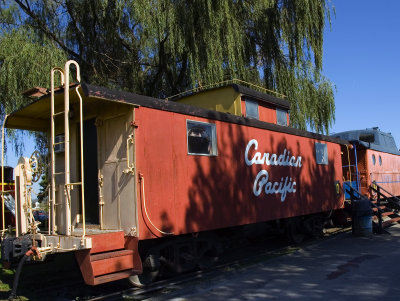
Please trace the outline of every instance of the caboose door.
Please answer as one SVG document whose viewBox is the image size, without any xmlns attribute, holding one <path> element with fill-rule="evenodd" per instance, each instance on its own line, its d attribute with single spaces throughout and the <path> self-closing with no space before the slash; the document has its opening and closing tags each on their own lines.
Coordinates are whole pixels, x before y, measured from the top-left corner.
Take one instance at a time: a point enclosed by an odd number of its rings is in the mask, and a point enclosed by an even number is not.
<svg viewBox="0 0 400 301">
<path fill-rule="evenodd" d="M 122 229 L 126 234 L 131 233 L 136 231 L 137 214 L 135 205 L 136 197 L 135 174 L 127 170 L 127 164 L 134 164 L 134 146 L 132 137 L 134 128 L 131 126 L 133 119 L 133 109 L 124 107 L 120 110 L 113 110 L 106 112 L 97 118 L 98 140 L 99 164 L 99 196 L 100 224 L 103 229 Z"/>
</svg>

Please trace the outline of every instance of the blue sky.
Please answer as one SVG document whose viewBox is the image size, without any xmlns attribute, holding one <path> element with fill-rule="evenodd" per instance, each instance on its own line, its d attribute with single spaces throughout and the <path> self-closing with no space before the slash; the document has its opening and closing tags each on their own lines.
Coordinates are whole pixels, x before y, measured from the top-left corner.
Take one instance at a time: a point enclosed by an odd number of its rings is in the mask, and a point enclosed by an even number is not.
<svg viewBox="0 0 400 301">
<path fill-rule="evenodd" d="M 336 120 L 331 128 L 331 132 L 336 132 L 377 126 L 383 131 L 392 133 L 396 141 L 397 146 L 400 147 L 400 94 L 397 90 L 400 85 L 400 19 L 397 15 L 400 11 L 400 1 L 392 0 L 381 1 L 363 0 L 337 0 L 332 2 L 336 9 L 336 16 L 332 16 L 332 28 L 326 27 L 324 38 L 324 74 L 336 85 L 337 91 L 335 95 L 336 109 Z M 8 165 L 15 166 L 17 160 L 10 150 L 6 161 Z M 24 155 L 29 157 L 33 150 L 32 142 L 27 142 Z"/>
<path fill-rule="evenodd" d="M 331 31 L 327 25 L 324 37 L 324 74 L 336 85 L 337 91 L 335 95 L 336 111 L 336 121 L 332 127 L 330 132 L 337 132 L 354 129 L 363 129 L 369 127 L 378 126 L 382 131 L 391 132 L 395 139 L 398 149 L 400 145 L 400 107 L 399 103 L 400 97 L 398 90 L 400 86 L 400 20 L 399 16 L 400 8 L 400 1 L 392 0 L 381 1 L 363 0 L 337 0 L 332 2 L 336 9 L 336 17 L 332 17 L 332 26 Z"/>
</svg>

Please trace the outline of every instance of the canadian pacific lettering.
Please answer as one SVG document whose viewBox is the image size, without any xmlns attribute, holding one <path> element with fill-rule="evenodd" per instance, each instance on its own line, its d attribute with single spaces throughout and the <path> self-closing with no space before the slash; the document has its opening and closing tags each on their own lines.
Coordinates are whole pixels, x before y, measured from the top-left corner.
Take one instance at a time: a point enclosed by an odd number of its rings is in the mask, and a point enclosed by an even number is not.
<svg viewBox="0 0 400 301">
<path fill-rule="evenodd" d="M 270 166 L 286 166 L 300 168 L 302 167 L 302 160 L 301 156 L 291 156 L 289 150 L 284 149 L 283 153 L 279 154 L 262 153 L 253 151 L 258 149 L 258 142 L 256 139 L 252 139 L 247 144 L 245 152 L 245 161 L 248 166 L 255 164 Z M 267 170 L 263 169 L 256 176 L 253 186 L 253 192 L 255 196 L 260 196 L 263 191 L 266 194 L 280 194 L 281 198 L 281 202 L 284 202 L 288 193 L 296 193 L 296 181 L 289 176 L 282 177 L 277 181 L 272 180 Z M 252 156 L 248 153 L 255 153 Z"/>
<path fill-rule="evenodd" d="M 294 156 L 290 156 L 290 152 L 285 149 L 283 153 L 279 155 L 275 154 L 266 153 L 262 154 L 260 152 L 256 152 L 250 161 L 248 154 L 253 145 L 255 150 L 259 149 L 258 148 L 258 142 L 255 138 L 249 141 L 246 147 L 245 156 L 246 165 L 250 166 L 253 164 L 261 164 L 270 165 L 285 166 L 302 167 L 301 160 L 301 156 L 296 157 Z"/>
</svg>

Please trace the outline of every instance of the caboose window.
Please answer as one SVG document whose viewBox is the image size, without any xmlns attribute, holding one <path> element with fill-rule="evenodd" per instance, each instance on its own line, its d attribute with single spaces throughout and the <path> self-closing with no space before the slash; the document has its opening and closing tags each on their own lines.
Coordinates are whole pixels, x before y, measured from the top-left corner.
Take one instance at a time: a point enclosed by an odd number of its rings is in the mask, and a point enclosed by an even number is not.
<svg viewBox="0 0 400 301">
<path fill-rule="evenodd" d="M 246 115 L 246 117 L 255 118 L 255 119 L 259 119 L 259 113 L 258 104 L 256 101 L 248 100 L 250 99 L 245 99 Z"/>
<path fill-rule="evenodd" d="M 287 126 L 287 111 L 282 109 L 276 108 L 277 120 L 277 124 L 280 125 Z"/>
<path fill-rule="evenodd" d="M 328 163 L 328 159 L 327 144 L 315 142 L 316 159 L 316 163 L 318 164 L 322 164 L 327 165 Z"/>
<path fill-rule="evenodd" d="M 202 155 L 217 156 L 216 130 L 215 124 L 195 121 L 187 120 L 187 138 L 188 154 L 195 155 Z"/>
</svg>

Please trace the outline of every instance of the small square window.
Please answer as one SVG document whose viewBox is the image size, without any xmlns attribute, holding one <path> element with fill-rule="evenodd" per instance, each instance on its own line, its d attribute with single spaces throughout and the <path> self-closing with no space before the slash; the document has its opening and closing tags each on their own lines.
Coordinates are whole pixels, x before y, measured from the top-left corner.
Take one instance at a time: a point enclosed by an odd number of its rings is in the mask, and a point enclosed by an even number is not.
<svg viewBox="0 0 400 301">
<path fill-rule="evenodd" d="M 254 101 L 246 99 L 245 101 L 246 111 L 246 117 L 255 118 L 255 119 L 259 119 L 259 115 L 258 104 L 256 101 Z"/>
<path fill-rule="evenodd" d="M 316 160 L 317 164 L 322 164 L 327 165 L 328 163 L 328 159 L 327 144 L 321 143 L 316 142 L 315 145 L 316 156 Z"/>
<path fill-rule="evenodd" d="M 287 111 L 282 109 L 277 108 L 276 110 L 277 118 L 277 124 L 280 125 L 287 126 Z"/>
<path fill-rule="evenodd" d="M 195 155 L 202 155 L 217 156 L 216 128 L 215 124 L 195 121 L 187 120 L 187 138 L 188 154 Z"/>
</svg>

